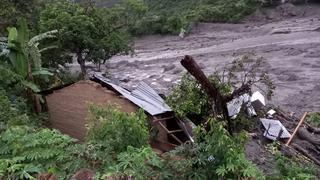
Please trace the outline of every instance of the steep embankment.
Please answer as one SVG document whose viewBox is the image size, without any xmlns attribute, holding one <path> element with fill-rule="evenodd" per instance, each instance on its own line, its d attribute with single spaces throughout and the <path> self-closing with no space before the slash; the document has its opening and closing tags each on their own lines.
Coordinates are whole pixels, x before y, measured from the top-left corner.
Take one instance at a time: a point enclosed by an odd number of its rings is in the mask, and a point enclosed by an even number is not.
<svg viewBox="0 0 320 180">
<path fill-rule="evenodd" d="M 234 55 L 236 55 L 248 52 L 253 52 L 266 58 L 267 62 L 265 68 L 270 74 L 277 87 L 273 101 L 274 103 L 283 107 L 287 110 L 297 112 L 306 111 L 320 111 L 320 6 L 316 5 L 295 7 L 289 4 L 277 8 L 276 10 L 267 10 L 259 11 L 252 16 L 249 22 L 242 24 L 200 24 L 194 29 L 192 33 L 183 39 L 177 36 L 147 36 L 136 39 L 135 56 L 117 56 L 110 60 L 108 67 L 111 73 L 121 81 L 125 85 L 129 87 L 135 85 L 137 81 L 144 80 L 161 92 L 167 93 L 172 85 L 179 82 L 179 79 L 184 71 L 179 62 L 184 55 L 192 55 L 200 64 L 206 73 L 211 73 L 216 69 L 223 67 L 228 62 L 232 61 Z"/>
</svg>

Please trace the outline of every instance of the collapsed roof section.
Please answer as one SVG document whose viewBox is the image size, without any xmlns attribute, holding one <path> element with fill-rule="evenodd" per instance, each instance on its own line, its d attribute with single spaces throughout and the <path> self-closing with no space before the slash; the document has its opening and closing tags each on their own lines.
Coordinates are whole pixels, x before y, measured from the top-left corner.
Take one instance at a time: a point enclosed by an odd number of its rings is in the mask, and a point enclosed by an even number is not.
<svg viewBox="0 0 320 180">
<path fill-rule="evenodd" d="M 145 83 L 144 82 L 140 82 L 137 88 L 132 91 L 131 92 L 124 88 L 111 82 L 108 78 L 104 77 L 101 73 L 94 73 L 93 78 L 99 81 L 104 85 L 110 87 L 116 91 L 130 101 L 146 111 L 147 112 L 152 116 L 162 114 L 168 112 L 172 112 L 172 110 L 156 92 L 149 86 Z"/>
</svg>

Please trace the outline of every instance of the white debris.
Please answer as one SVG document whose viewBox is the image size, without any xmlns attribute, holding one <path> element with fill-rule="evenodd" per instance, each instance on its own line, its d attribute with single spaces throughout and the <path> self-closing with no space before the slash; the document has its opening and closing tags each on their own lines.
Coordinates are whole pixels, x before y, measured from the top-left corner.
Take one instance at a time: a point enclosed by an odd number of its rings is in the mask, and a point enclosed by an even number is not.
<svg viewBox="0 0 320 180">
<path fill-rule="evenodd" d="M 268 111 L 267 114 L 272 116 L 273 115 L 277 112 L 276 111 L 272 109 Z"/>
<path fill-rule="evenodd" d="M 258 91 L 257 91 L 253 93 L 251 97 L 251 102 L 255 110 L 260 109 L 261 109 L 261 107 L 266 105 L 264 96 Z"/>
<path fill-rule="evenodd" d="M 238 113 L 241 111 L 241 107 L 244 105 L 245 105 L 247 112 L 249 116 L 255 116 L 257 115 L 256 112 L 251 104 L 250 100 L 250 96 L 248 94 L 244 94 L 240 96 L 239 97 L 234 99 L 227 104 L 228 112 L 228 113 L 232 120 L 236 118 Z"/>
<path fill-rule="evenodd" d="M 240 97 L 234 99 L 228 103 L 227 104 L 228 112 L 230 118 L 231 116 L 231 119 L 235 119 L 237 115 L 240 111 L 243 103 L 243 99 L 241 95 Z"/>
<path fill-rule="evenodd" d="M 274 117 L 272 116 L 277 112 L 275 110 L 271 109 L 267 112 L 267 117 L 270 118 Z"/>
<path fill-rule="evenodd" d="M 282 124 L 279 120 L 266 119 L 262 118 L 260 120 L 262 123 L 265 129 L 266 129 L 263 135 L 269 139 L 276 141 L 278 137 L 281 138 L 290 138 L 291 136 L 291 135 L 287 130 Z"/>
</svg>

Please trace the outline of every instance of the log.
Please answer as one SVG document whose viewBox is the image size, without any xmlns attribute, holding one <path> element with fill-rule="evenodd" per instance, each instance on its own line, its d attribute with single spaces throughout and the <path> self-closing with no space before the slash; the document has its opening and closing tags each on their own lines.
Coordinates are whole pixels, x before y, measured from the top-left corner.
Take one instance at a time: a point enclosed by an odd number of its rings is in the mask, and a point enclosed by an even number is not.
<svg viewBox="0 0 320 180">
<path fill-rule="evenodd" d="M 319 166 L 320 166 L 320 161 L 309 153 L 309 152 L 297 144 L 293 143 L 291 146 L 293 147 L 302 154 L 306 157 L 313 161 L 313 162 Z"/>
<path fill-rule="evenodd" d="M 314 136 L 313 134 L 309 133 L 309 131 L 305 128 L 300 128 L 298 131 L 298 135 L 300 139 L 305 140 L 309 142 L 315 146 L 320 146 L 320 140 L 315 137 Z"/>
<path fill-rule="evenodd" d="M 209 80 L 199 66 L 192 57 L 187 55 L 181 61 L 182 66 L 185 67 L 190 74 L 195 77 L 195 78 L 201 85 L 201 86 L 204 90 L 214 102 L 214 107 L 215 115 L 217 115 L 222 114 L 227 121 L 228 125 L 228 131 L 231 135 L 232 133 L 232 127 L 231 120 L 229 116 L 227 107 L 227 103 L 217 87 L 209 81 Z"/>
<path fill-rule="evenodd" d="M 209 80 L 199 66 L 192 57 L 187 55 L 181 61 L 182 66 L 185 67 L 190 74 L 195 77 L 195 78 L 201 85 L 201 86 L 209 96 L 211 98 L 216 102 L 217 102 L 223 98 L 219 92 L 218 88 L 215 87 Z"/>
<path fill-rule="evenodd" d="M 308 124 L 306 124 L 306 127 L 309 132 L 316 134 L 320 134 L 320 128 L 317 128 L 312 126 Z"/>
</svg>

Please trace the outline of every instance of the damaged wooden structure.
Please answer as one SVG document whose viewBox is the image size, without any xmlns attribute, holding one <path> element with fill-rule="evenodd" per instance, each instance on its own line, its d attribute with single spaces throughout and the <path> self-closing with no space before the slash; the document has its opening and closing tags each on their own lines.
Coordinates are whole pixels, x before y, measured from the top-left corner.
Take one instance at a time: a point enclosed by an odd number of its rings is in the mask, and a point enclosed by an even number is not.
<svg viewBox="0 0 320 180">
<path fill-rule="evenodd" d="M 154 138 L 150 142 L 153 147 L 163 151 L 168 151 L 180 145 L 189 140 L 193 141 L 192 136 L 192 129 L 189 124 L 183 120 L 176 117 L 171 109 L 157 93 L 150 87 L 146 83 L 142 82 L 134 90 L 130 91 L 112 82 L 101 74 L 96 73 L 90 80 L 82 81 L 72 84 L 66 87 L 58 88 L 47 92 L 46 99 L 49 116 L 49 120 L 52 128 L 58 129 L 64 133 L 83 141 L 85 140 L 86 132 L 86 119 L 88 115 L 88 103 L 99 105 L 113 104 L 118 106 L 122 111 L 128 113 L 135 112 L 140 108 L 142 108 L 148 116 L 149 122 L 156 134 Z"/>
</svg>

